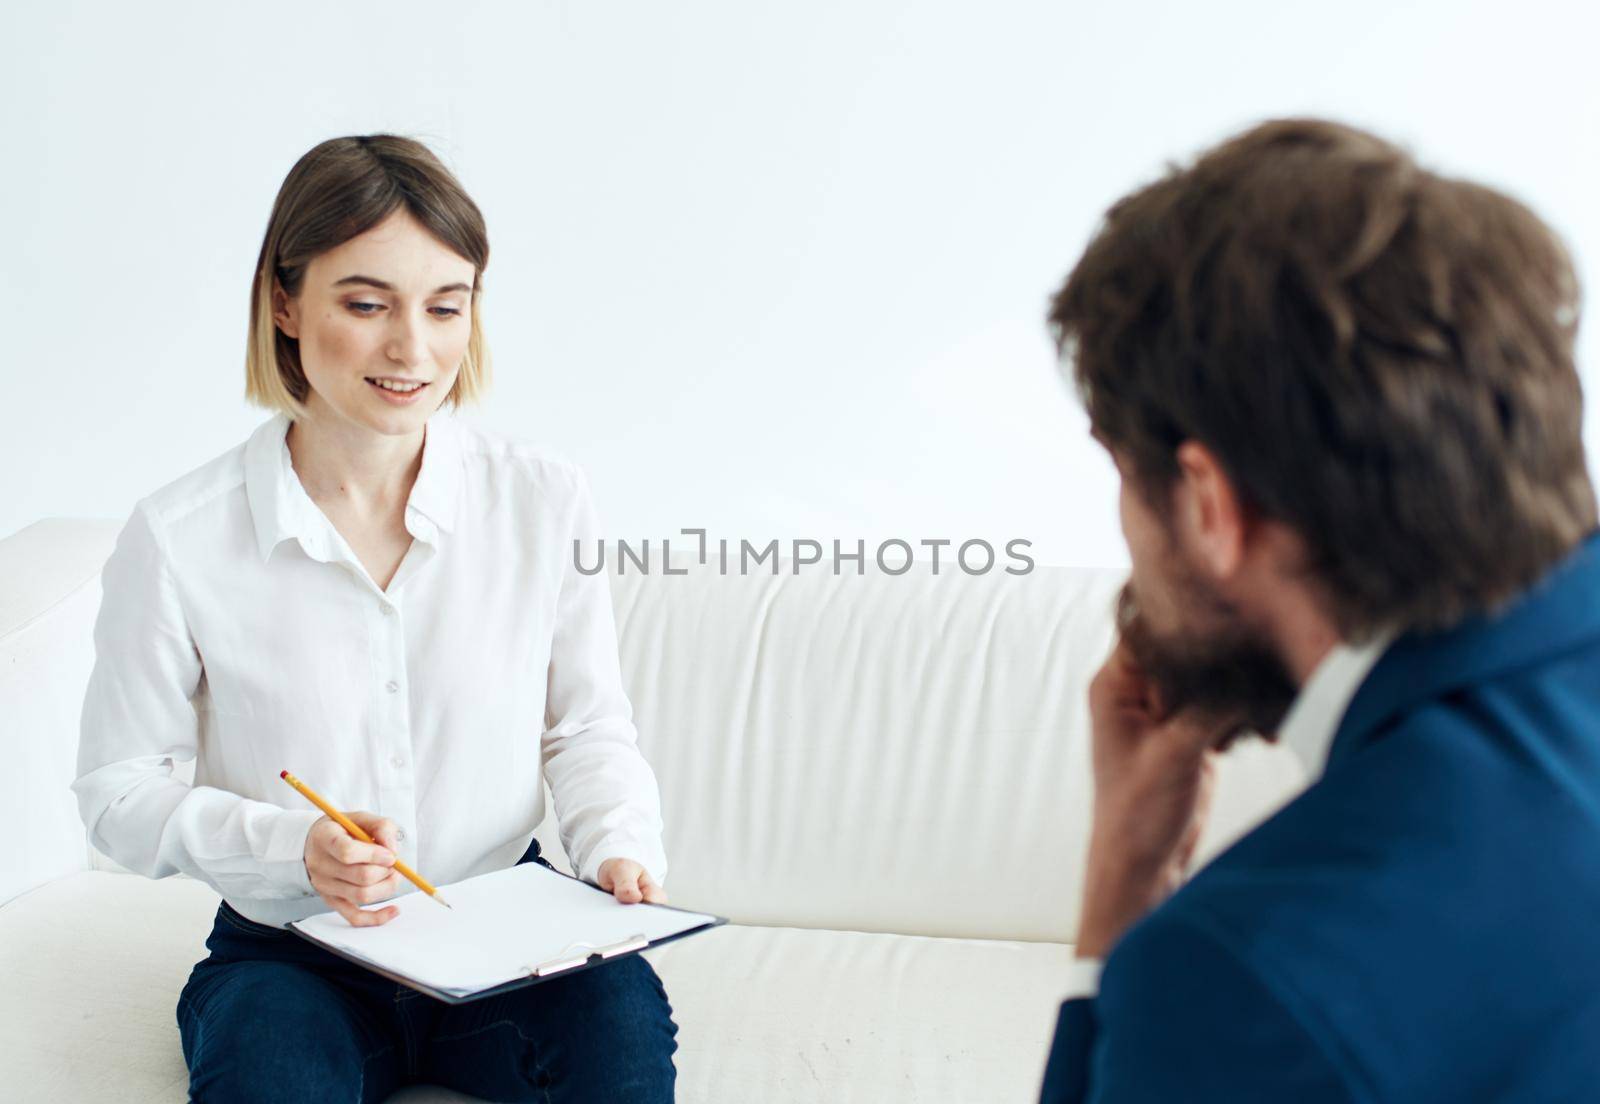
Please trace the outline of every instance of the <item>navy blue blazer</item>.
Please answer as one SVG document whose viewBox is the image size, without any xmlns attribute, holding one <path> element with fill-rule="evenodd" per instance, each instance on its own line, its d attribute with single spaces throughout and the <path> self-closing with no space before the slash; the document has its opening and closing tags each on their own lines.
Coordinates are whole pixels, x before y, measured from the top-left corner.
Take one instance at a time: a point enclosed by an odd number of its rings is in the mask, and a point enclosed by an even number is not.
<svg viewBox="0 0 1600 1104">
<path fill-rule="evenodd" d="M 1600 1101 L 1600 535 L 1598 531 L 1499 616 L 1473 618 L 1444 633 L 1402 636 L 1386 651 L 1357 691 L 1335 735 L 1323 778 L 1219 856 L 1118 941 L 1104 965 L 1098 996 L 1063 1003 L 1041 1095 L 1045 1103 L 1324 1102 Z"/>
</svg>

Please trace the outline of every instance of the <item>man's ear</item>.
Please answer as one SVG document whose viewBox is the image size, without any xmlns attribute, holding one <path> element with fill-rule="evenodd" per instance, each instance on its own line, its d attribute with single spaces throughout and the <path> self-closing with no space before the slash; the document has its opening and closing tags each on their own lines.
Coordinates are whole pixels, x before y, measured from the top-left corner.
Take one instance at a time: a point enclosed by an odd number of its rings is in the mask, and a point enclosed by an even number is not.
<svg viewBox="0 0 1600 1104">
<path fill-rule="evenodd" d="M 1179 474 L 1175 491 L 1175 500 L 1191 554 L 1215 579 L 1224 580 L 1234 576 L 1244 564 L 1249 525 L 1247 513 L 1232 481 L 1216 455 L 1202 444 L 1193 440 L 1181 443 L 1175 453 Z"/>
<path fill-rule="evenodd" d="M 273 318 L 279 329 L 288 337 L 298 339 L 297 305 L 291 301 L 279 283 L 275 279 L 272 288 L 272 298 Z"/>
</svg>

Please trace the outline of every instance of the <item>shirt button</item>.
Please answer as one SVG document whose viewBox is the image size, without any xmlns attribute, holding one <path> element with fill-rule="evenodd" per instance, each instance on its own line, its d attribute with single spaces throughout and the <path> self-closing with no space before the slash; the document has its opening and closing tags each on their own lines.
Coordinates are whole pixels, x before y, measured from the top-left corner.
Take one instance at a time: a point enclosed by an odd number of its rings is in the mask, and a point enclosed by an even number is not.
<svg viewBox="0 0 1600 1104">
<path fill-rule="evenodd" d="M 405 760 L 403 756 L 395 755 L 391 760 L 393 765 L 397 768 L 401 768 L 405 766 Z"/>
<path fill-rule="evenodd" d="M 406 838 L 406 833 L 404 827 L 397 827 L 396 832 L 396 840 L 403 842 Z"/>
<path fill-rule="evenodd" d="M 399 687 L 398 682 L 391 680 L 386 685 L 387 691 L 393 693 L 398 691 Z"/>
<path fill-rule="evenodd" d="M 393 607 L 386 603 L 380 602 L 380 610 L 385 617 L 391 617 L 394 615 L 394 611 Z"/>
</svg>

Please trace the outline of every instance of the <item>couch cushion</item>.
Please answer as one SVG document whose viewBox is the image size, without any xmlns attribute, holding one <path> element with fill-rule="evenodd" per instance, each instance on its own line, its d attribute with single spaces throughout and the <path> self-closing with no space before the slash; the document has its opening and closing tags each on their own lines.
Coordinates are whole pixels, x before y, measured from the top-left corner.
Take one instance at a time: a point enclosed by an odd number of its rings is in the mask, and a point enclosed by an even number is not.
<svg viewBox="0 0 1600 1104">
<path fill-rule="evenodd" d="M 679 1024 L 679 1099 L 686 1102 L 1034 1100 L 1070 951 L 1065 945 L 733 926 L 665 947 L 649 956 L 662 975 Z M 7 1073 L 8 1099 L 141 1102 L 183 1101 L 188 1084 L 173 1010 L 191 965 L 201 957 L 218 897 L 201 883 L 182 877 L 157 881 L 94 870 L 49 883 L 0 908 L 0 968 L 9 986 L 0 1010 L 0 1065 Z M 410 1104 L 469 1099 L 437 1087 L 412 1087 L 393 1099 Z"/>
</svg>

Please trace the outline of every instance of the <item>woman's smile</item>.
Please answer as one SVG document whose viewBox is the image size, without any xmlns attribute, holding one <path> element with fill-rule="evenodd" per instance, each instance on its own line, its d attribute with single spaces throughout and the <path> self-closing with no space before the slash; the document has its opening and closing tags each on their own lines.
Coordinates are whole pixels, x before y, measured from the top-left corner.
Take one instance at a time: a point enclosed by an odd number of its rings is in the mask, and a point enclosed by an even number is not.
<svg viewBox="0 0 1600 1104">
<path fill-rule="evenodd" d="M 413 404 L 419 401 L 429 382 L 425 381 L 404 381 L 390 377 L 366 377 L 364 381 L 386 401 L 392 404 L 404 406 Z"/>
</svg>

